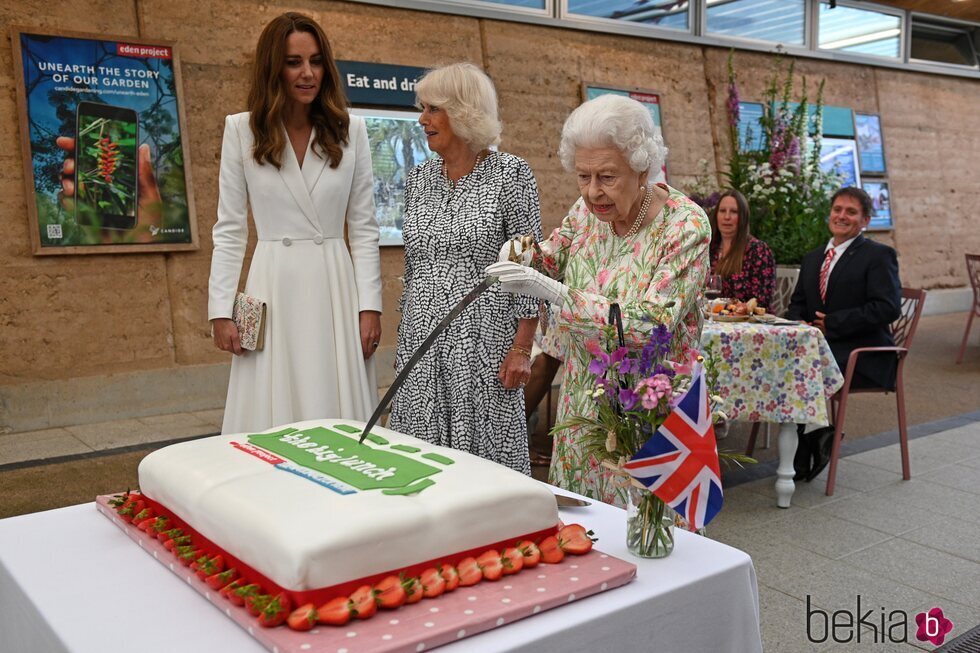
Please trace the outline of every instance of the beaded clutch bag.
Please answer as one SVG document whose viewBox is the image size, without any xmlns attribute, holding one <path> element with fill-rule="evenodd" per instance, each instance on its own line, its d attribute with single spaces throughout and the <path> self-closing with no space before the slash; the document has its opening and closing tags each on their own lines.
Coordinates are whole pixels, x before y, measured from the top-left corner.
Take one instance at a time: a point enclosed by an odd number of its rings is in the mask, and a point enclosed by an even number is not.
<svg viewBox="0 0 980 653">
<path fill-rule="evenodd" d="M 263 349 L 267 307 L 265 302 L 252 296 L 242 293 L 237 293 L 235 301 L 232 318 L 239 332 L 240 344 L 243 349 L 251 351 L 259 351 Z"/>
</svg>

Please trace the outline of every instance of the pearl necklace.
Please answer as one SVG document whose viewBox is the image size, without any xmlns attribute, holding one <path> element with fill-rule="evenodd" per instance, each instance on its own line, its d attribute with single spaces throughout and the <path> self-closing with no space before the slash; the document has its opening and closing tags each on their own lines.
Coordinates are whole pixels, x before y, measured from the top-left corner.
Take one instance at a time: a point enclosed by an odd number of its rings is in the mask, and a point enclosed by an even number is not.
<svg viewBox="0 0 980 653">
<path fill-rule="evenodd" d="M 454 189 L 459 180 L 454 181 L 449 175 L 447 163 L 445 159 L 442 159 L 441 170 L 451 189 Z M 487 155 L 488 151 L 485 149 L 477 153 L 472 169 L 467 173 L 461 176 L 460 180 L 468 174 L 471 174 Z"/>
<path fill-rule="evenodd" d="M 644 188 L 644 198 L 640 210 L 636 219 L 627 233 L 623 236 L 623 240 L 628 240 L 632 238 L 637 234 L 641 227 L 649 209 L 651 203 L 653 192 L 648 188 Z"/>
</svg>

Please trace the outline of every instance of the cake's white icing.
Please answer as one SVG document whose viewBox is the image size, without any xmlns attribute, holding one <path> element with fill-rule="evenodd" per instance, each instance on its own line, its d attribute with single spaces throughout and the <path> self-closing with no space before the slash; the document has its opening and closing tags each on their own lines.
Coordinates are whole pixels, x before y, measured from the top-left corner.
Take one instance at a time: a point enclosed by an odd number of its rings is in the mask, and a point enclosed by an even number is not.
<svg viewBox="0 0 980 653">
<path fill-rule="evenodd" d="M 140 491 L 163 505 L 212 542 L 284 588 L 293 591 L 314 590 L 404 567 L 556 526 L 558 519 L 556 503 L 548 487 L 515 471 L 464 452 L 440 447 L 377 426 L 371 432 L 383 437 L 392 445 L 400 444 L 420 448 L 411 458 L 427 453 L 440 454 L 454 461 L 452 465 L 433 465 L 441 470 L 430 477 L 435 484 L 412 496 L 389 496 L 376 489 L 343 495 L 265 462 L 234 447 L 231 442 L 248 443 L 247 435 L 226 435 L 177 444 L 151 453 L 139 464 Z M 363 427 L 363 423 L 346 420 L 319 420 L 287 425 L 300 429 L 341 424 Z"/>
</svg>

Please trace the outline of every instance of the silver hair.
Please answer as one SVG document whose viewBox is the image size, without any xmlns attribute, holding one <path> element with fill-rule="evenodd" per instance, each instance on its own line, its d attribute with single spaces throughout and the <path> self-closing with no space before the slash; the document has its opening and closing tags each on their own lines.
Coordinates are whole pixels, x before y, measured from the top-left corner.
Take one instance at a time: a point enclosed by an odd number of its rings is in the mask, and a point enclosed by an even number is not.
<svg viewBox="0 0 980 653">
<path fill-rule="evenodd" d="M 492 81 L 480 68 L 470 63 L 455 63 L 430 70 L 418 82 L 415 89 L 418 102 L 439 107 L 447 112 L 453 132 L 475 150 L 479 151 L 499 143 L 502 127 L 498 117 L 498 104 L 497 95 Z"/>
<path fill-rule="evenodd" d="M 668 152 L 647 108 L 637 101 L 622 95 L 607 94 L 585 102 L 574 110 L 564 123 L 558 154 L 564 168 L 570 172 L 574 170 L 576 150 L 580 147 L 592 148 L 615 147 L 620 150 L 633 170 L 640 172 L 650 171 L 654 178 L 663 166 Z"/>
</svg>

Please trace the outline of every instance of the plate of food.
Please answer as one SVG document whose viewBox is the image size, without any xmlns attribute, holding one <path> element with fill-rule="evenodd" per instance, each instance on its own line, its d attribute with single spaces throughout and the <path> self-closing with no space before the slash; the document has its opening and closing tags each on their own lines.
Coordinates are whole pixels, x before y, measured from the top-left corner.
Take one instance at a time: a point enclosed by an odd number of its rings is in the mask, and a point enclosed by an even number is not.
<svg viewBox="0 0 980 653">
<path fill-rule="evenodd" d="M 743 322 L 751 320 L 753 317 L 758 316 L 766 315 L 766 311 L 765 307 L 759 306 L 756 298 L 751 298 L 745 302 L 734 300 L 718 300 L 709 304 L 709 319 L 720 322 Z"/>
</svg>

